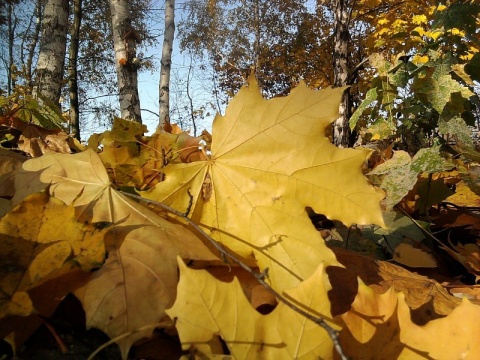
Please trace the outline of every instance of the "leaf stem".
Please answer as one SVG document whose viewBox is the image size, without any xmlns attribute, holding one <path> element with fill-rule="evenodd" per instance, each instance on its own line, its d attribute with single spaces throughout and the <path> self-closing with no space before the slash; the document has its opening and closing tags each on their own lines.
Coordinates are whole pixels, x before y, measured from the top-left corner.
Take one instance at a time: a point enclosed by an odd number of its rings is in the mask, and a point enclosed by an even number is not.
<svg viewBox="0 0 480 360">
<path fill-rule="evenodd" d="M 325 320 L 320 317 L 315 316 L 299 307 L 285 297 L 270 286 L 265 280 L 268 276 L 268 268 L 266 268 L 260 273 L 255 271 L 239 259 L 233 254 L 225 249 L 222 245 L 209 236 L 202 228 L 183 213 L 169 206 L 156 201 L 144 198 L 138 195 L 121 192 L 125 195 L 135 199 L 138 201 L 154 205 L 170 213 L 183 219 L 212 245 L 225 259 L 229 259 L 253 276 L 264 287 L 275 296 L 278 301 L 283 303 L 294 311 L 315 323 L 324 329 L 328 334 L 332 341 L 337 352 L 342 360 L 348 360 L 348 357 L 344 354 L 340 344 L 338 331 L 331 327 Z"/>
</svg>

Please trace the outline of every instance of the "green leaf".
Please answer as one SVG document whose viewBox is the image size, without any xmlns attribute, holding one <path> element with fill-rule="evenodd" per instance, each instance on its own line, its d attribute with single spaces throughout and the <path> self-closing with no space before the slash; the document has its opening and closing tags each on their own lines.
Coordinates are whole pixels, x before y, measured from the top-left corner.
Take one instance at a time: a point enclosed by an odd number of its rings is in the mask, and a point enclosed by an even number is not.
<svg viewBox="0 0 480 360">
<path fill-rule="evenodd" d="M 384 244 L 387 249 L 394 249 L 407 238 L 422 241 L 425 237 L 423 233 L 413 221 L 408 217 L 394 211 L 387 211 L 384 215 L 384 220 L 387 228 L 375 227 L 366 228 L 363 232 L 363 235 L 376 243 Z M 422 223 L 422 227 L 427 228 L 429 224 L 425 223 Z M 385 243 L 385 236 L 388 243 Z"/>
<path fill-rule="evenodd" d="M 439 130 L 441 134 L 446 135 L 452 135 L 457 141 L 457 145 L 459 145 L 458 142 L 468 147 L 473 147 L 473 143 L 472 134 L 471 130 L 470 130 L 463 119 L 459 117 L 455 117 L 447 121 L 440 119 L 439 122 Z"/>
<path fill-rule="evenodd" d="M 434 76 L 427 78 L 419 78 L 415 79 L 413 87 L 414 90 L 424 94 L 427 96 L 427 100 L 431 103 L 432 107 L 440 114 L 442 113 L 447 103 L 452 100 L 451 94 L 454 93 L 459 92 L 463 98 L 467 99 L 474 94 L 466 87 L 463 86 L 453 79 L 449 74 L 445 75 L 439 75 L 434 74 Z"/>
<path fill-rule="evenodd" d="M 452 4 L 445 10 L 438 13 L 436 21 L 432 25 L 433 28 L 443 28 L 446 30 L 456 28 L 465 30 L 469 34 L 474 34 L 477 29 L 477 22 L 476 18 L 480 11 L 480 5 L 468 1 L 462 2 L 459 1 Z"/>
<path fill-rule="evenodd" d="M 369 56 L 369 62 L 372 66 L 376 68 L 379 75 L 382 76 L 386 76 L 388 72 L 392 67 L 393 65 L 389 62 L 384 59 L 383 55 L 382 55 L 378 53 L 375 53 Z"/>
<path fill-rule="evenodd" d="M 418 175 L 423 172 L 431 173 L 443 170 L 445 169 L 445 162 L 439 153 L 439 146 L 430 148 L 422 149 L 411 159 L 409 154 L 403 151 L 396 151 L 391 159 L 376 167 L 369 175 L 382 175 L 381 187 L 387 192 L 386 205 L 387 209 L 391 209 L 396 204 L 414 187 L 417 182 Z"/>
<path fill-rule="evenodd" d="M 404 151 L 396 151 L 391 159 L 380 165 L 368 174 L 371 175 L 384 175 L 382 180 L 381 187 L 387 192 L 386 205 L 387 209 L 391 209 L 396 204 L 413 188 L 417 180 L 418 173 L 411 170 L 411 159 L 408 153 Z"/>
<path fill-rule="evenodd" d="M 424 172 L 431 173 L 440 171 L 445 170 L 445 160 L 440 156 L 439 152 L 440 146 L 436 146 L 434 147 L 421 149 L 415 155 L 412 160 L 411 169 L 417 173 Z"/>
<path fill-rule="evenodd" d="M 349 121 L 350 128 L 352 131 L 355 127 L 360 117 L 367 108 L 374 102 L 378 99 L 377 92 L 377 88 L 373 88 L 368 90 L 366 94 L 365 99 L 360 105 L 351 117 Z"/>
</svg>

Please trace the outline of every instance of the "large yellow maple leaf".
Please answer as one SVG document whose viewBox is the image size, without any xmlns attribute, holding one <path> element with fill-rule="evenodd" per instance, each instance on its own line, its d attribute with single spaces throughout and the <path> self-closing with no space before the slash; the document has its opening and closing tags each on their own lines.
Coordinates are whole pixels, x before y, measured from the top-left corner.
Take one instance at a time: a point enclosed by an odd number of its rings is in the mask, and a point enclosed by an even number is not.
<svg viewBox="0 0 480 360">
<path fill-rule="evenodd" d="M 316 358 L 333 359 L 333 343 L 326 331 L 282 302 L 269 315 L 261 315 L 249 304 L 236 277 L 231 283 L 220 282 L 204 270 L 191 270 L 179 259 L 180 277 L 177 297 L 174 306 L 166 312 L 175 321 L 183 348 L 192 350 L 201 354 L 208 358 L 212 358 L 223 353 L 216 334 L 223 339 L 234 359 L 311 359 Z M 331 287 L 322 263 L 311 276 L 296 288 L 286 292 L 289 299 L 312 314 L 327 320 L 331 328 L 340 329 L 331 321 L 330 304 L 327 294 Z"/>
<path fill-rule="evenodd" d="M 338 219 L 348 225 L 373 223 L 383 224 L 379 203 L 383 196 L 368 184 L 360 169 L 369 154 L 368 150 L 340 149 L 331 144 L 325 134 L 326 130 L 337 117 L 339 104 L 344 88 L 313 91 L 302 83 L 286 97 L 264 100 L 255 79 L 251 78 L 230 103 L 224 116 L 217 115 L 213 125 L 211 150 L 206 160 L 185 164 L 175 164 L 164 168 L 165 180 L 142 196 L 167 204 L 182 212 L 191 207 L 190 217 L 216 239 L 238 254 L 246 257 L 254 255 L 261 269 L 268 267 L 271 282 L 278 290 L 293 287 L 312 273 L 320 260 L 328 264 L 337 264 L 335 259 L 309 221 L 305 208 L 310 207 L 332 219 Z"/>
</svg>

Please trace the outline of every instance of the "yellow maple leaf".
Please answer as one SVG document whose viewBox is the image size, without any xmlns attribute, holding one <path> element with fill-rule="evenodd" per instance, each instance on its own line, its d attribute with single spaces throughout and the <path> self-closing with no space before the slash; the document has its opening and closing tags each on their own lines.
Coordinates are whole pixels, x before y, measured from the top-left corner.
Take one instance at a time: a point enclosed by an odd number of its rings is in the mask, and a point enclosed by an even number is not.
<svg viewBox="0 0 480 360">
<path fill-rule="evenodd" d="M 279 289 L 293 287 L 312 273 L 320 261 L 335 264 L 336 260 L 310 223 L 304 208 L 310 207 L 332 219 L 339 219 L 348 225 L 372 223 L 383 224 L 379 203 L 383 196 L 368 184 L 361 172 L 361 166 L 371 152 L 366 150 L 340 149 L 331 144 L 325 135 L 325 131 L 336 118 L 343 89 L 310 90 L 303 82 L 286 97 L 266 100 L 262 97 L 254 77 L 250 83 L 242 88 L 229 105 L 225 116 L 217 115 L 213 125 L 211 152 L 207 160 L 164 167 L 165 180 L 141 196 L 165 203 L 184 213 L 191 206 L 190 216 L 215 239 L 223 243 L 238 254 L 248 257 L 253 253 L 261 269 L 268 267 L 271 282 Z"/>
<path fill-rule="evenodd" d="M 461 30 L 457 28 L 453 28 L 451 29 L 450 30 L 451 34 L 453 35 L 457 35 L 461 37 L 464 37 L 465 35 L 465 31 Z"/>
<path fill-rule="evenodd" d="M 480 336 L 480 306 L 472 304 L 465 297 L 461 304 L 456 308 L 446 317 L 433 320 L 422 326 L 414 324 L 411 320 L 409 308 L 403 299 L 403 295 L 400 292 L 398 304 L 398 322 L 401 330 L 400 335 L 400 339 L 404 344 L 409 345 L 403 351 L 400 357 L 404 359 L 423 358 L 444 360 L 455 359 L 476 359 L 480 358 L 480 344 L 478 340 Z"/>
<path fill-rule="evenodd" d="M 22 170 L 17 172 L 15 179 L 16 192 L 11 201 L 16 204 L 28 195 L 42 190 L 48 186 L 50 194 L 68 205 L 73 204 L 78 218 L 87 219 L 93 223 L 102 222 L 115 224 L 120 223 L 127 225 L 165 225 L 169 222 L 157 217 L 150 211 L 111 187 L 109 178 L 105 168 L 99 156 L 92 149 L 76 154 L 48 154 L 41 157 L 29 160 L 23 163 Z"/>
<path fill-rule="evenodd" d="M 429 31 L 425 32 L 425 35 L 428 37 L 432 38 L 433 40 L 437 40 L 439 37 L 443 35 L 443 31 L 441 30 L 432 30 L 434 31 Z"/>
<path fill-rule="evenodd" d="M 341 316 L 345 323 L 345 327 L 340 334 L 340 339 L 342 347 L 347 355 L 352 358 L 373 359 L 396 359 L 401 352 L 405 345 L 400 342 L 399 335 L 400 331 L 396 314 L 397 306 L 397 295 L 392 287 L 383 294 L 379 294 L 359 280 L 359 286 L 357 295 L 352 305 L 352 309 Z M 361 357 L 357 356 L 361 353 Z"/>
<path fill-rule="evenodd" d="M 383 294 L 378 294 L 360 282 L 358 293 L 350 311 L 341 316 L 346 325 L 340 335 L 340 341 L 345 353 L 353 358 L 373 359 L 477 359 L 480 355 L 480 347 L 478 341 L 480 334 L 480 318 L 479 305 L 474 305 L 466 299 L 446 317 L 433 320 L 422 326 L 414 324 L 411 319 L 411 311 L 405 300 L 405 294 L 396 292 L 391 288 Z"/>
<path fill-rule="evenodd" d="M 445 201 L 452 203 L 459 206 L 466 207 L 476 207 L 480 206 L 480 195 L 478 195 L 473 191 L 471 189 L 465 181 L 460 181 L 456 186 L 456 190 L 454 194 L 448 197 Z"/>
<path fill-rule="evenodd" d="M 379 25 L 385 25 L 389 23 L 390 21 L 389 19 L 385 18 L 380 18 L 380 20 L 379 18 L 377 22 L 378 24 Z"/>
<path fill-rule="evenodd" d="M 179 259 L 180 275 L 177 298 L 172 308 L 167 310 L 167 314 L 176 321 L 176 326 L 184 349 L 192 349 L 210 358 L 223 353 L 214 335 L 220 335 L 234 359 L 309 359 L 316 358 L 329 359 L 333 358 L 333 343 L 325 330 L 296 312 L 282 302 L 269 315 L 262 315 L 252 308 L 242 291 L 240 284 L 236 278 L 230 283 L 219 282 L 205 270 L 191 270 Z M 330 304 L 327 292 L 332 288 L 324 271 L 324 266 L 320 265 L 312 276 L 295 288 L 287 292 L 288 298 L 318 317 L 326 319 L 330 326 L 338 330 L 338 326 L 331 322 Z"/>
</svg>

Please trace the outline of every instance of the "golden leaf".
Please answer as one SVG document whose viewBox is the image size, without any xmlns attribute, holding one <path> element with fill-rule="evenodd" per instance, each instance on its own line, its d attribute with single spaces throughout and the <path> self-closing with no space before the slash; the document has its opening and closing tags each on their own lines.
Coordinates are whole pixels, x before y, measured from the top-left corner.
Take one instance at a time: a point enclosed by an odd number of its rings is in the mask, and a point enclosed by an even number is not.
<svg viewBox="0 0 480 360">
<path fill-rule="evenodd" d="M 359 281 L 359 286 L 358 293 L 352 305 L 352 309 L 341 316 L 346 325 L 340 334 L 340 339 L 342 347 L 347 355 L 352 358 L 373 359 L 396 359 L 401 352 L 405 345 L 400 342 L 399 335 L 399 326 L 396 312 L 397 308 L 397 295 L 392 287 L 383 294 L 379 294 L 373 291 L 370 287 L 366 286 L 363 282 Z M 360 353 L 362 357 L 357 357 Z"/>
<path fill-rule="evenodd" d="M 69 207 L 54 198 L 50 198 L 45 194 L 33 194 L 0 220 L 0 279 L 0 287 L 2 295 L 0 301 L 0 318 L 9 315 L 27 315 L 33 311 L 30 299 L 22 294 L 42 284 L 48 280 L 55 279 L 66 273 L 81 269 L 88 271 L 101 265 L 104 261 L 105 251 L 103 243 L 103 237 L 106 230 L 97 229 L 94 225 L 76 222 L 73 207 Z M 15 309 L 20 313 L 11 313 Z"/>
<path fill-rule="evenodd" d="M 281 289 L 293 287 L 312 273 L 319 262 L 336 264 L 335 259 L 309 221 L 305 208 L 308 206 L 332 219 L 338 219 L 347 224 L 383 223 L 379 202 L 383 196 L 368 184 L 361 171 L 361 166 L 370 153 L 366 150 L 338 149 L 328 141 L 324 133 L 338 114 L 338 108 L 343 89 L 310 90 L 302 83 L 287 97 L 265 100 L 261 95 L 256 81 L 252 77 L 230 103 L 225 116 L 217 116 L 214 122 L 211 154 L 207 160 L 164 167 L 165 180 L 143 196 L 159 201 L 185 212 L 193 195 L 191 219 L 201 225 L 211 236 L 242 256 L 255 256 L 261 269 L 269 267 L 272 284 Z"/>
<path fill-rule="evenodd" d="M 333 355 L 333 343 L 325 330 L 296 312 L 281 302 L 269 315 L 262 315 L 253 309 L 244 294 L 236 278 L 230 283 L 219 282 L 205 270 L 191 270 L 179 259 L 180 275 L 177 298 L 172 308 L 167 310 L 167 314 L 176 321 L 176 325 L 184 349 L 193 349 L 209 358 L 222 353 L 213 335 L 220 335 L 234 359 L 310 359 L 314 358 L 331 359 Z M 288 298 L 316 316 L 327 320 L 331 319 L 330 306 L 327 293 L 331 286 L 321 264 L 312 276 L 295 288 L 287 292 Z M 339 327 L 330 321 L 329 325 L 336 329 Z"/>
<path fill-rule="evenodd" d="M 415 325 L 410 318 L 410 311 L 407 305 L 403 299 L 403 294 L 399 294 L 398 311 L 398 320 L 401 331 L 400 334 L 400 339 L 403 343 L 408 345 L 402 354 L 404 359 L 420 358 L 424 358 L 444 360 L 457 359 L 478 359 L 480 356 L 480 343 L 478 339 L 480 336 L 480 306 L 473 304 L 466 299 L 446 317 L 433 320 L 423 326 Z"/>
<path fill-rule="evenodd" d="M 374 359 L 477 359 L 480 354 L 478 339 L 480 332 L 478 325 L 480 318 L 479 306 L 471 303 L 466 299 L 446 317 L 430 321 L 426 325 L 420 326 L 413 323 L 411 319 L 411 311 L 407 304 L 403 293 L 395 293 L 391 288 L 384 294 L 377 294 L 360 282 L 359 291 L 350 311 L 341 316 L 346 325 L 340 336 L 342 346 L 346 353 L 354 358 Z"/>
</svg>

